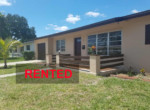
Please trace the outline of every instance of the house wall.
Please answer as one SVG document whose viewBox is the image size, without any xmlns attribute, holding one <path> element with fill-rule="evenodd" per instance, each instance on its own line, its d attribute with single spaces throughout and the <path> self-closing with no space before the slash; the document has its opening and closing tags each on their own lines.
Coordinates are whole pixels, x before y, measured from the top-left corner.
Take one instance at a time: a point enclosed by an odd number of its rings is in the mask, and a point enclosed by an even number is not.
<svg viewBox="0 0 150 110">
<path fill-rule="evenodd" d="M 85 45 L 85 50 L 82 49 L 81 51 L 81 55 L 83 56 L 87 56 L 87 38 L 89 35 L 115 31 L 121 30 L 122 32 L 122 54 L 124 54 L 125 58 L 125 68 L 128 69 L 131 67 L 136 71 L 138 71 L 142 68 L 145 68 L 146 71 L 150 72 L 150 45 L 145 45 L 145 26 L 146 24 L 150 24 L 150 15 L 148 16 L 142 17 L 124 21 L 123 22 L 119 22 L 106 25 L 80 31 L 57 36 L 53 37 L 53 41 L 52 39 L 51 43 L 47 44 L 47 52 L 50 51 L 49 53 L 56 54 L 57 54 L 56 49 L 56 40 L 61 40 L 65 39 L 66 45 L 66 51 L 64 52 L 60 52 L 63 54 L 69 54 L 74 55 L 74 38 L 81 37 L 82 40 L 81 45 Z M 44 42 L 49 43 L 51 38 L 42 38 L 44 39 L 40 39 L 36 40 L 36 44 L 35 45 L 39 42 Z"/>
<path fill-rule="evenodd" d="M 145 45 L 145 26 L 146 24 L 150 24 L 150 16 L 148 16 L 146 17 L 138 18 L 126 21 L 122 23 L 123 27 L 123 31 L 122 46 L 122 52 L 124 53 L 125 57 L 125 66 L 128 70 L 130 66 L 131 67 L 132 67 L 134 71 L 138 71 L 142 68 L 143 68 L 147 71 L 150 72 L 150 45 Z"/>
<path fill-rule="evenodd" d="M 45 43 L 46 51 L 47 54 L 48 52 L 48 38 L 44 38 L 44 39 L 35 40 L 34 42 L 35 50 L 35 59 L 38 59 L 38 44 L 43 43 Z"/>
<path fill-rule="evenodd" d="M 34 42 L 29 42 L 31 43 L 26 43 L 22 46 L 24 46 L 24 51 L 34 51 Z M 30 45 L 30 50 L 27 50 L 26 46 L 29 45 Z"/>
<path fill-rule="evenodd" d="M 85 49 L 81 49 L 81 55 L 83 56 L 87 56 L 88 54 L 87 41 L 88 43 L 87 39 L 89 35 L 102 33 L 107 32 L 109 32 L 121 30 L 120 24 L 116 23 L 112 23 L 114 24 L 111 24 L 103 26 L 90 29 L 89 29 L 82 31 L 75 32 L 63 35 L 57 36 L 58 37 L 53 37 L 53 54 L 58 54 L 58 52 L 56 52 L 56 41 L 59 40 L 63 40 L 64 38 L 66 45 L 65 45 L 66 47 L 66 51 L 64 52 L 60 52 L 63 54 L 69 54 L 74 55 L 74 39 L 80 37 L 81 37 L 81 45 L 85 45 Z"/>
<path fill-rule="evenodd" d="M 38 44 L 42 43 L 46 43 L 45 44 L 46 53 L 44 54 L 53 54 L 52 50 L 53 52 L 53 38 L 45 38 L 43 39 L 38 39 L 34 41 L 35 53 L 35 58 L 38 59 Z"/>
<path fill-rule="evenodd" d="M 27 43 L 23 43 L 24 51 L 34 51 L 34 42 L 29 42 Z M 19 46 L 17 46 L 17 51 L 12 51 L 14 52 L 10 53 L 10 57 L 18 57 L 23 56 L 21 51 L 21 47 Z M 27 50 L 26 46 L 29 45 L 30 45 L 30 50 Z"/>
</svg>

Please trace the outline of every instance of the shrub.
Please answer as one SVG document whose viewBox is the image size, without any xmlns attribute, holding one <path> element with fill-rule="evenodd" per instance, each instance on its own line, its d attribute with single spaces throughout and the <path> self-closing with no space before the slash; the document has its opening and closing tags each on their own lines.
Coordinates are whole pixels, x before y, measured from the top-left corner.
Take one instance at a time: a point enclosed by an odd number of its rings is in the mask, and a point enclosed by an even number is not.
<svg viewBox="0 0 150 110">
<path fill-rule="evenodd" d="M 34 58 L 34 52 L 33 51 L 27 52 L 29 51 L 25 51 L 24 53 L 23 51 L 23 56 L 25 60 L 33 60 Z"/>
</svg>

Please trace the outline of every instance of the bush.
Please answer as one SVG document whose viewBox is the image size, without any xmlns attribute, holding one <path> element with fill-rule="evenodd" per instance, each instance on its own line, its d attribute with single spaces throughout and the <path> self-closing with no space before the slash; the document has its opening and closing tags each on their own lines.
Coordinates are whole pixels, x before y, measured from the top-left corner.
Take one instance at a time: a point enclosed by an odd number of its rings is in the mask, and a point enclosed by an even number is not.
<svg viewBox="0 0 150 110">
<path fill-rule="evenodd" d="M 23 56 L 25 60 L 34 60 L 34 52 L 33 51 L 27 52 L 29 51 L 25 51 L 24 53 L 23 51 Z"/>
</svg>

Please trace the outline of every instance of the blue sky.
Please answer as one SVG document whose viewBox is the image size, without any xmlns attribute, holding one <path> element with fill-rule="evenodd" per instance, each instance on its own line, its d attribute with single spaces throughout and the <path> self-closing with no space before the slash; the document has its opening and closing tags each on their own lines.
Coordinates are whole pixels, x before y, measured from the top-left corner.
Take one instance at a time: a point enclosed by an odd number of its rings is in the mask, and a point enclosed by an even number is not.
<svg viewBox="0 0 150 110">
<path fill-rule="evenodd" d="M 150 8 L 150 0 L 0 0 L 0 11 L 5 14 L 9 13 L 14 14 L 18 14 L 27 18 L 28 22 L 30 26 L 34 26 L 36 30 L 36 35 L 39 37 L 50 34 L 63 31 L 74 28 L 89 24 L 107 19 L 111 18 L 130 14 L 139 12 L 140 11 L 149 10 Z"/>
</svg>

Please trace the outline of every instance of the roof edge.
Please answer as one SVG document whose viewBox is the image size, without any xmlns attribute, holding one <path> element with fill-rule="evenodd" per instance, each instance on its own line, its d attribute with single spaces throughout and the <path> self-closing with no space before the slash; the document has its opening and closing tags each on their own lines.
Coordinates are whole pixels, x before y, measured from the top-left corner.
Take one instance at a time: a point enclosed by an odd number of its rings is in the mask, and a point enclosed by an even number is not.
<svg viewBox="0 0 150 110">
<path fill-rule="evenodd" d="M 88 29 L 95 27 L 96 27 L 109 24 L 117 22 L 125 21 L 126 20 L 135 18 L 144 16 L 149 15 L 150 15 L 150 10 L 145 10 L 147 11 L 144 11 L 137 13 L 124 16 L 120 17 L 117 17 L 113 18 L 98 22 L 94 23 L 79 27 L 65 31 L 61 32 L 48 35 L 47 35 L 40 37 L 36 38 L 35 40 L 41 39 L 45 38 L 52 37 L 60 35 L 67 34 L 73 32 L 75 32 Z"/>
</svg>

